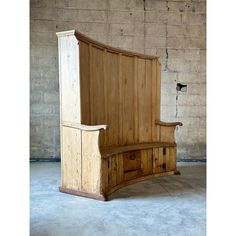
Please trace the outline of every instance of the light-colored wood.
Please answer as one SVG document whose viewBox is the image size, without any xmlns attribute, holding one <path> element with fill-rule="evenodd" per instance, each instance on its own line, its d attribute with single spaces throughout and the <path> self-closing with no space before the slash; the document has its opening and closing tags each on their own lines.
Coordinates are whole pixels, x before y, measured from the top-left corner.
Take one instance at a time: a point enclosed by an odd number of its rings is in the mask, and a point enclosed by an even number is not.
<svg viewBox="0 0 236 236">
<path fill-rule="evenodd" d="M 98 142 L 99 131 L 92 131 L 94 132 L 86 131 L 82 131 L 82 151 L 81 155 L 82 175 L 81 174 L 82 182 L 82 191 L 85 192 L 101 194 L 101 187 L 100 183 L 101 179 L 101 162 L 100 153 L 99 149 Z"/>
<path fill-rule="evenodd" d="M 157 147 L 175 147 L 176 145 L 175 143 L 161 142 L 154 142 L 152 143 L 142 143 L 131 145 L 120 146 L 108 147 L 101 147 L 100 150 L 102 157 L 105 158 L 108 156 L 119 153 L 123 153 L 125 152 L 139 150 L 143 150 L 152 148 Z"/>
<path fill-rule="evenodd" d="M 81 140 L 81 131 L 79 130 L 67 127 L 63 127 L 62 130 L 63 145 L 62 162 L 62 181 L 61 186 L 64 187 L 76 190 L 81 190 L 81 144 L 80 146 Z"/>
<path fill-rule="evenodd" d="M 177 122 L 168 123 L 160 121 L 161 66 L 157 57 L 136 53 L 114 48 L 91 39 L 74 30 L 58 33 L 60 97 L 60 123 L 61 157 L 62 164 L 61 173 L 61 184 L 60 191 L 72 194 L 105 200 L 107 196 L 120 187 L 155 176 L 174 174 L 176 170 L 176 146 L 174 134 L 176 126 L 183 123 Z"/>
</svg>

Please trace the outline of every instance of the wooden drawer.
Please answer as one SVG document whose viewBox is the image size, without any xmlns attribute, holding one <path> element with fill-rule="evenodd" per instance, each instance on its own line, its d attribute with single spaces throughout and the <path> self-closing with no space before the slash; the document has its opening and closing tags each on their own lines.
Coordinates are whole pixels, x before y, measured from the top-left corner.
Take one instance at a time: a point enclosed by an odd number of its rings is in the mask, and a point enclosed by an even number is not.
<svg viewBox="0 0 236 236">
<path fill-rule="evenodd" d="M 123 164 L 124 180 L 128 180 L 133 179 L 141 175 L 141 151 L 132 151 L 130 152 L 125 152 L 123 155 Z"/>
</svg>

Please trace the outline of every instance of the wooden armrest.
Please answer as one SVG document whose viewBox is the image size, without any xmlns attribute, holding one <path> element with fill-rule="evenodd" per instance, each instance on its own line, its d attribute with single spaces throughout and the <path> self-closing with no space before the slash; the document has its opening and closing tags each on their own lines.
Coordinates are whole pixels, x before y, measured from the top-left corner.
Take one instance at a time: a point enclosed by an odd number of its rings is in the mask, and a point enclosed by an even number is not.
<svg viewBox="0 0 236 236">
<path fill-rule="evenodd" d="M 179 122 L 163 122 L 159 120 L 155 120 L 155 125 L 168 126 L 175 126 L 180 125 L 178 126 L 183 126 L 183 123 Z"/>
<path fill-rule="evenodd" d="M 67 122 L 62 122 L 62 124 L 61 122 L 62 126 L 74 128 L 86 131 L 96 131 L 102 129 L 106 130 L 107 128 L 108 130 L 108 126 L 106 125 L 85 125 L 77 123 Z"/>
</svg>

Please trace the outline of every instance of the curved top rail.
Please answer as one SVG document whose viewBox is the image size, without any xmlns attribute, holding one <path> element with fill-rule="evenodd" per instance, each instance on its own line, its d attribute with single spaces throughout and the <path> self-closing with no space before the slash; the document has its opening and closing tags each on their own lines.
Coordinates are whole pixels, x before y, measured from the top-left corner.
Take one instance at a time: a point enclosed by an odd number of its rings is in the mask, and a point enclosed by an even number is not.
<svg viewBox="0 0 236 236">
<path fill-rule="evenodd" d="M 58 32 L 56 33 L 58 37 L 68 36 L 71 35 L 75 35 L 78 41 L 82 41 L 86 43 L 89 43 L 97 47 L 102 49 L 106 49 L 107 51 L 128 56 L 135 57 L 135 56 L 140 58 L 149 59 L 157 59 L 158 63 L 158 57 L 155 56 L 138 53 L 122 49 L 113 47 L 97 41 L 90 38 L 86 36 L 75 30 L 70 30 L 68 31 Z"/>
</svg>

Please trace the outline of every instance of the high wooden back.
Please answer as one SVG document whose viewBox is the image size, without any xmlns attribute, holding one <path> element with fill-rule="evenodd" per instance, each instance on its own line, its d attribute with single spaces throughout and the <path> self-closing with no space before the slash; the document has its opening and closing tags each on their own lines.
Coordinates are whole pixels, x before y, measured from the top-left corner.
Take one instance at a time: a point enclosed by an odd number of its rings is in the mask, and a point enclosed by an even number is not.
<svg viewBox="0 0 236 236">
<path fill-rule="evenodd" d="M 156 57 L 144 55 L 113 48 L 90 39 L 75 31 L 74 36 L 77 40 L 78 45 L 70 46 L 64 46 L 69 50 L 78 51 L 78 58 L 74 58 L 74 69 L 68 70 L 68 74 L 72 70 L 72 75 L 79 80 L 79 97 L 74 96 L 73 101 L 78 98 L 79 108 L 77 103 L 73 105 L 66 103 L 70 108 L 70 113 L 74 106 L 76 112 L 80 109 L 80 113 L 75 121 L 88 125 L 92 125 L 105 124 L 109 126 L 109 129 L 102 132 L 100 136 L 100 147 L 110 146 L 127 145 L 133 144 L 159 141 L 158 127 L 155 124 L 155 120 L 160 118 L 160 65 Z M 71 89 L 78 90 L 77 81 L 70 80 Z M 71 56 L 65 56 L 65 60 L 69 61 L 71 57 L 76 57 L 76 52 Z M 80 73 L 77 77 L 73 73 Z M 76 63 L 80 65 L 77 68 Z"/>
<path fill-rule="evenodd" d="M 155 120 L 160 118 L 160 65 L 157 58 L 118 50 L 110 49 L 109 47 L 89 41 L 77 34 L 77 39 L 79 40 L 80 54 L 80 70 L 81 92 L 81 123 L 90 125 L 103 124 L 107 124 L 109 129 L 101 133 L 100 140 L 100 146 L 109 146 L 124 145 L 147 142 L 158 141 L 157 132 L 157 128 L 155 124 Z"/>
</svg>

